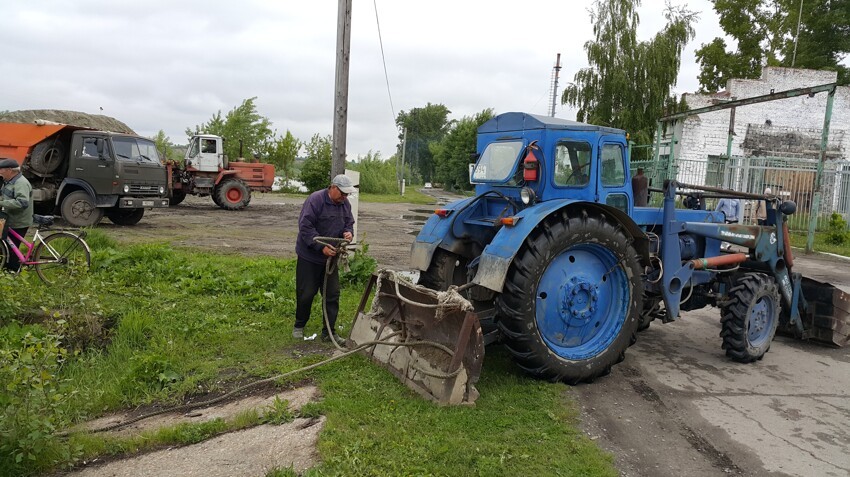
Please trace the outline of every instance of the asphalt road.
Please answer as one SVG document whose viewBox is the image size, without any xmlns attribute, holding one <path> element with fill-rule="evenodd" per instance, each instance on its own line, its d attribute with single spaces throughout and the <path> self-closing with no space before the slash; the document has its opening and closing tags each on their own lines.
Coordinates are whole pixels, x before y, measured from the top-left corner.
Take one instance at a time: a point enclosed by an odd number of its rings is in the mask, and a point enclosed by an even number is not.
<svg viewBox="0 0 850 477">
<path fill-rule="evenodd" d="M 719 310 L 713 307 L 685 313 L 677 322 L 666 324 L 654 323 L 627 352 L 626 358 L 608 377 L 575 388 L 582 406 L 585 430 L 604 447 L 612 451 L 623 476 L 741 475 L 848 476 L 850 470 L 850 348 L 837 349 L 778 336 L 763 360 L 750 364 L 740 364 L 727 359 L 721 349 Z M 797 258 L 795 270 L 816 279 L 828 281 L 850 293 L 850 262 L 844 259 L 821 255 Z"/>
</svg>

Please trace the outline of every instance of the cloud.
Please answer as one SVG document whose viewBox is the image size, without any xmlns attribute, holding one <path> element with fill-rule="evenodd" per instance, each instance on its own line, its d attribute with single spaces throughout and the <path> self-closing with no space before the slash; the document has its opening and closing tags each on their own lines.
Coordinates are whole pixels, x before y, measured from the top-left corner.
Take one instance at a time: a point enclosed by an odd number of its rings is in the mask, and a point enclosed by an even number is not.
<svg viewBox="0 0 850 477">
<path fill-rule="evenodd" d="M 184 130 L 208 120 L 217 111 L 225 112 L 256 95 L 259 114 L 269 117 L 280 134 L 288 130 L 305 141 L 315 134 L 330 135 L 333 127 L 337 2 L 287 2 L 255 0 L 232 2 L 180 1 L 117 2 L 105 0 L 6 2 L 0 22 L 0 88 L 5 93 L 1 109 L 67 109 L 112 115 L 144 135 L 153 135 L 161 128 L 177 143 L 185 141 Z M 377 1 L 390 93 L 384 71 L 373 2 L 354 2 L 352 15 L 347 146 L 349 158 L 379 150 L 384 158 L 394 154 L 398 135 L 393 116 L 429 102 L 446 104 L 455 119 L 493 107 L 497 112 L 522 111 L 546 114 L 550 107 L 549 89 L 556 53 L 562 54 L 561 86 L 587 63 L 582 44 L 593 37 L 587 9 L 591 0 L 564 2 L 529 0 L 521 5 L 508 1 L 466 2 Z M 695 90 L 697 71 L 692 57 L 700 39 L 687 49 L 678 91 Z M 709 40 L 720 32 L 707 0 L 695 2 L 704 12 L 696 32 Z M 640 17 L 651 33 L 654 24 L 661 24 L 662 0 L 644 1 Z M 572 112 L 558 105 L 558 115 L 572 119 Z"/>
</svg>

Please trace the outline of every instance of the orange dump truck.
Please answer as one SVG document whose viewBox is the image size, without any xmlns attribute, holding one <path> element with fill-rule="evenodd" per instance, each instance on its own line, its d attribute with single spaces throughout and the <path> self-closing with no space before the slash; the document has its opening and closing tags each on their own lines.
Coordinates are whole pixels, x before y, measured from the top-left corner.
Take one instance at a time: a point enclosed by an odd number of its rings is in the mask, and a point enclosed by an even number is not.
<svg viewBox="0 0 850 477">
<path fill-rule="evenodd" d="M 34 206 L 37 213 L 59 215 L 70 224 L 78 227 L 95 225 L 105 216 L 118 225 L 133 225 L 139 222 L 147 208 L 168 207 L 168 183 L 165 166 L 159 161 L 154 142 L 138 136 L 101 131 L 88 128 L 42 121 L 29 124 L 0 122 L 0 157 L 12 158 L 21 164 L 21 171 L 32 185 Z"/>
<path fill-rule="evenodd" d="M 273 164 L 228 161 L 224 154 L 222 137 L 212 135 L 196 135 L 191 138 L 186 154 L 183 167 L 179 167 L 175 164 L 168 164 L 169 176 L 172 180 L 171 205 L 177 205 L 185 199 L 186 195 L 211 196 L 216 205 L 227 210 L 237 210 L 245 208 L 251 201 L 251 191 L 268 192 L 272 190 L 275 170 Z"/>
</svg>

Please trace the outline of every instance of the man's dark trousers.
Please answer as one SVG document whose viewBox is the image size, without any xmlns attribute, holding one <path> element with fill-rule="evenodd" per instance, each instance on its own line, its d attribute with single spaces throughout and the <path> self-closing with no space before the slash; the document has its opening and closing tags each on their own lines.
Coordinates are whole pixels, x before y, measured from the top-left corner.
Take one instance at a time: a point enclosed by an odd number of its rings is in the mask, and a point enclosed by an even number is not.
<svg viewBox="0 0 850 477">
<path fill-rule="evenodd" d="M 311 262 L 298 257 L 296 268 L 296 292 L 297 300 L 295 328 L 303 328 L 310 317 L 311 308 L 316 293 L 322 291 L 325 277 L 325 265 Z M 331 330 L 334 330 L 338 312 L 340 291 L 338 270 L 335 266 L 334 272 L 327 277 L 327 296 L 323 297 Z M 327 336 L 328 332 L 325 326 L 323 316 L 321 316 L 323 333 L 322 334 Z"/>
</svg>

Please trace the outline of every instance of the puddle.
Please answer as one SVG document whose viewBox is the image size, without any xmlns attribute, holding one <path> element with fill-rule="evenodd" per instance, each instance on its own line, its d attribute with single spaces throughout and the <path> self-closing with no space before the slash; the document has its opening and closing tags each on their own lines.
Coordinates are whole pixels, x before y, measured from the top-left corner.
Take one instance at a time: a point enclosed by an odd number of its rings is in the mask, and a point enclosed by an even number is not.
<svg viewBox="0 0 850 477">
<path fill-rule="evenodd" d="M 413 283 L 417 283 L 420 273 L 417 269 L 413 271 L 395 271 L 396 275 L 405 278 L 409 280 Z"/>
<path fill-rule="evenodd" d="M 404 220 L 413 221 L 419 221 L 423 223 L 430 217 L 423 215 L 414 215 L 404 214 L 400 216 L 400 219 Z"/>
</svg>

